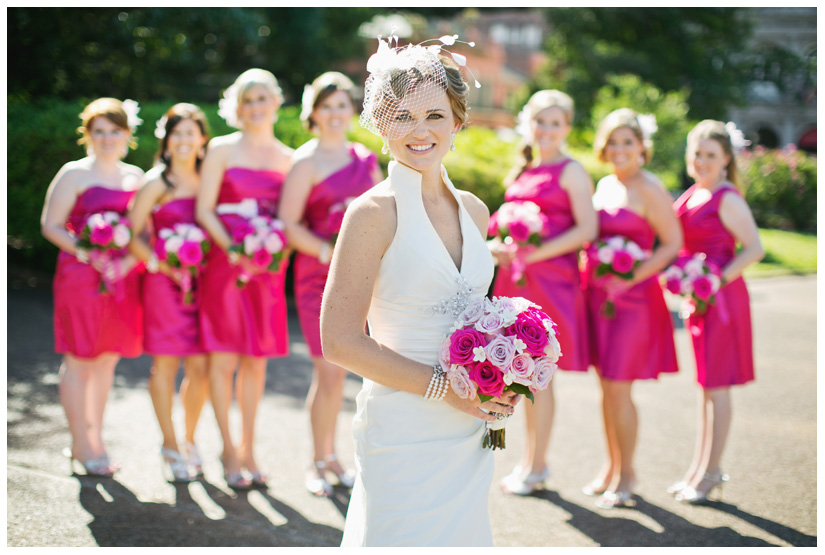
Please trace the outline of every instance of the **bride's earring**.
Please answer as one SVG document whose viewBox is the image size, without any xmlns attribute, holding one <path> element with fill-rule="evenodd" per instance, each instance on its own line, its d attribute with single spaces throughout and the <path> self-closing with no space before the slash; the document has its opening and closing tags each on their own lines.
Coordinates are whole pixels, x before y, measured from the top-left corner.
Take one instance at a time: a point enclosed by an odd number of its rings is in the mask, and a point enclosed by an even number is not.
<svg viewBox="0 0 825 555">
<path fill-rule="evenodd" d="M 450 150 L 453 152 L 457 151 L 456 150 L 455 141 L 456 135 L 457 134 L 453 133 L 451 135 L 451 143 Z"/>
<path fill-rule="evenodd" d="M 382 137 L 383 141 L 383 144 L 381 152 L 385 155 L 389 153 L 388 141 L 386 137 Z"/>
</svg>

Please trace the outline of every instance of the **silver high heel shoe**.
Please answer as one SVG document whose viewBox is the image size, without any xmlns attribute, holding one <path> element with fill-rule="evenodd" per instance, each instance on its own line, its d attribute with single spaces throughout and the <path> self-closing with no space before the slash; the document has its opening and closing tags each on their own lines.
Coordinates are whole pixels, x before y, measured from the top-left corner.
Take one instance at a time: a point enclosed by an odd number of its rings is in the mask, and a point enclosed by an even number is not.
<svg viewBox="0 0 825 555">
<path fill-rule="evenodd" d="M 680 492 L 688 486 L 687 482 L 682 480 L 672 484 L 666 489 L 667 493 L 671 494 L 675 494 Z"/>
<path fill-rule="evenodd" d="M 160 451 L 165 469 L 167 469 L 167 481 L 174 483 L 187 483 L 193 481 L 193 475 L 187 462 L 180 452 L 162 447 Z"/>
<path fill-rule="evenodd" d="M 729 480 L 729 475 L 720 472 L 716 474 L 705 473 L 702 480 L 712 483 L 706 492 L 701 491 L 691 486 L 687 486 L 675 495 L 675 499 L 680 502 L 694 505 L 706 503 L 710 494 L 717 485 L 721 489 L 722 485 Z"/>
<path fill-rule="evenodd" d="M 305 483 L 307 490 L 314 495 L 320 497 L 331 497 L 333 494 L 333 486 L 326 480 L 325 475 L 328 468 L 327 463 L 324 459 L 320 461 L 314 461 L 312 466 L 308 471 Z"/>
<path fill-rule="evenodd" d="M 523 468 L 518 464 L 510 474 L 503 479 L 500 484 L 504 492 L 516 495 L 526 496 L 539 489 L 544 489 L 546 480 L 549 478 L 550 474 L 549 468 L 545 466 L 542 472 L 535 474 L 531 473 L 526 475 L 523 474 Z"/>
<path fill-rule="evenodd" d="M 329 469 L 330 471 L 334 473 L 337 478 L 340 485 L 346 488 L 353 488 L 355 481 L 355 472 L 352 470 L 347 470 L 340 474 Z M 326 462 L 328 466 L 330 462 L 331 463 L 337 461 L 337 457 L 334 453 L 326 457 Z"/>
</svg>

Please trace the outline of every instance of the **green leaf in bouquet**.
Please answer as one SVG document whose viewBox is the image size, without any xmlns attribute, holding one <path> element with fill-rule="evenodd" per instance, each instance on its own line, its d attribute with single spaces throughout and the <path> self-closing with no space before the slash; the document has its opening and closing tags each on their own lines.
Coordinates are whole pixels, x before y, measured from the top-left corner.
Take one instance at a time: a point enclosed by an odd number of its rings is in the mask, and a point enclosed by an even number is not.
<svg viewBox="0 0 825 555">
<path fill-rule="evenodd" d="M 493 396 L 483 394 L 479 393 L 478 396 L 482 403 L 483 403 L 493 398 Z"/>
<path fill-rule="evenodd" d="M 518 394 L 524 395 L 527 398 L 532 402 L 534 402 L 534 395 L 532 391 L 526 386 L 522 384 L 517 383 L 513 383 L 506 388 Z"/>
</svg>

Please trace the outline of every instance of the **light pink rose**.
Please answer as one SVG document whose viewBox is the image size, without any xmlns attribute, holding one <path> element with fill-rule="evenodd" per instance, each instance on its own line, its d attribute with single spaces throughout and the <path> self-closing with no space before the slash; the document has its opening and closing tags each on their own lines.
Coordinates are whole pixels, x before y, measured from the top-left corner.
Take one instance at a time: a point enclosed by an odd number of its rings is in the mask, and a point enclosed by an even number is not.
<svg viewBox="0 0 825 555">
<path fill-rule="evenodd" d="M 457 324 L 461 327 L 474 326 L 484 313 L 485 308 L 487 301 L 485 297 L 480 297 L 470 303 L 458 317 Z"/>
<path fill-rule="evenodd" d="M 263 249 L 263 245 L 261 240 L 255 235 L 247 235 L 244 239 L 244 251 L 248 256 L 252 256 L 257 252 Z"/>
<path fill-rule="evenodd" d="M 117 224 L 114 228 L 113 233 L 113 241 L 116 247 L 122 248 L 128 245 L 131 239 L 131 232 L 129 228 L 125 225 L 121 224 Z"/>
<path fill-rule="evenodd" d="M 685 274 L 691 278 L 695 278 L 700 276 L 704 274 L 704 262 L 701 258 L 695 257 L 685 263 L 684 268 Z"/>
<path fill-rule="evenodd" d="M 516 350 L 513 342 L 513 338 L 499 335 L 494 338 L 485 348 L 486 358 L 502 371 L 509 367 L 512 360 L 515 355 Z"/>
<path fill-rule="evenodd" d="M 450 337 L 445 338 L 440 347 L 438 355 L 438 361 L 441 365 L 444 370 L 448 371 L 452 365 L 450 361 L 450 348 L 451 342 Z"/>
<path fill-rule="evenodd" d="M 560 344 L 555 334 L 553 334 L 548 336 L 548 343 L 544 351 L 545 355 L 554 363 L 558 361 L 562 354 Z"/>
<path fill-rule="evenodd" d="M 201 242 L 206 239 L 205 234 L 199 227 L 193 225 L 188 227 L 186 231 L 186 239 L 196 242 Z"/>
<path fill-rule="evenodd" d="M 120 221 L 121 215 L 116 212 L 112 211 L 107 211 L 103 213 L 103 220 L 110 224 L 115 224 Z"/>
<path fill-rule="evenodd" d="M 447 372 L 447 377 L 454 392 L 462 399 L 469 399 L 474 398 L 477 394 L 477 385 L 471 380 L 467 371 L 463 366 L 454 366 L 455 370 L 451 370 Z"/>
<path fill-rule="evenodd" d="M 535 368 L 533 376 L 533 381 L 530 390 L 535 393 L 535 392 L 545 390 L 548 386 L 553 376 L 558 370 L 558 366 L 547 357 L 541 357 L 535 360 Z"/>
<path fill-rule="evenodd" d="M 611 264 L 614 254 L 614 249 L 609 246 L 603 246 L 597 249 L 597 258 L 601 264 Z"/>
<path fill-rule="evenodd" d="M 513 375 L 513 382 L 527 386 L 532 386 L 532 377 L 535 367 L 535 363 L 533 359 L 529 354 L 523 353 L 515 356 L 512 361 L 508 372 Z"/>
<path fill-rule="evenodd" d="M 474 325 L 475 329 L 482 333 L 490 335 L 497 335 L 502 329 L 504 327 L 505 319 L 500 313 L 494 312 L 486 312 Z"/>
<path fill-rule="evenodd" d="M 171 229 L 167 228 L 163 228 L 158 231 L 158 237 L 163 238 L 161 239 L 166 239 L 174 235 L 176 233 Z"/>
<path fill-rule="evenodd" d="M 165 248 L 167 253 L 173 253 L 177 255 L 180 249 L 183 244 L 183 240 L 180 236 L 174 235 L 165 240 Z"/>
<path fill-rule="evenodd" d="M 186 267 L 191 266 L 199 266 L 203 260 L 203 253 L 199 242 L 189 241 L 185 241 L 177 254 L 182 266 Z"/>
<path fill-rule="evenodd" d="M 275 254 L 281 252 L 284 247 L 284 242 L 282 238 L 279 233 L 272 233 L 263 241 L 264 249 L 271 254 Z"/>
</svg>

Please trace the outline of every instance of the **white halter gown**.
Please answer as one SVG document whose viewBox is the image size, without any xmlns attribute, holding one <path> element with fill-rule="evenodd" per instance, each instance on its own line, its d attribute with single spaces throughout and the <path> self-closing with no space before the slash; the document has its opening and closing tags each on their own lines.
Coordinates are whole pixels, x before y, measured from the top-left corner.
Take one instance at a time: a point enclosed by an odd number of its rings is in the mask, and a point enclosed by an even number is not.
<svg viewBox="0 0 825 555">
<path fill-rule="evenodd" d="M 399 391 L 366 379 L 357 397 L 357 410 L 353 422 L 357 477 L 348 509 L 342 546 L 492 546 L 487 501 L 493 473 L 493 451 L 481 447 L 485 423 L 444 403 L 425 400 L 422 396 Z M 463 239 L 461 269 L 457 268 L 430 221 L 423 205 L 420 174 L 405 165 L 390 161 L 389 178 L 377 186 L 394 194 L 397 210 L 397 231 L 382 260 L 368 314 L 370 336 L 380 343 L 413 360 L 430 365 L 436 363 L 439 349 L 455 318 L 470 301 L 486 295 L 493 276 L 493 261 L 484 239 L 462 203 L 442 166 L 443 179 L 459 204 L 460 225 Z"/>
</svg>

